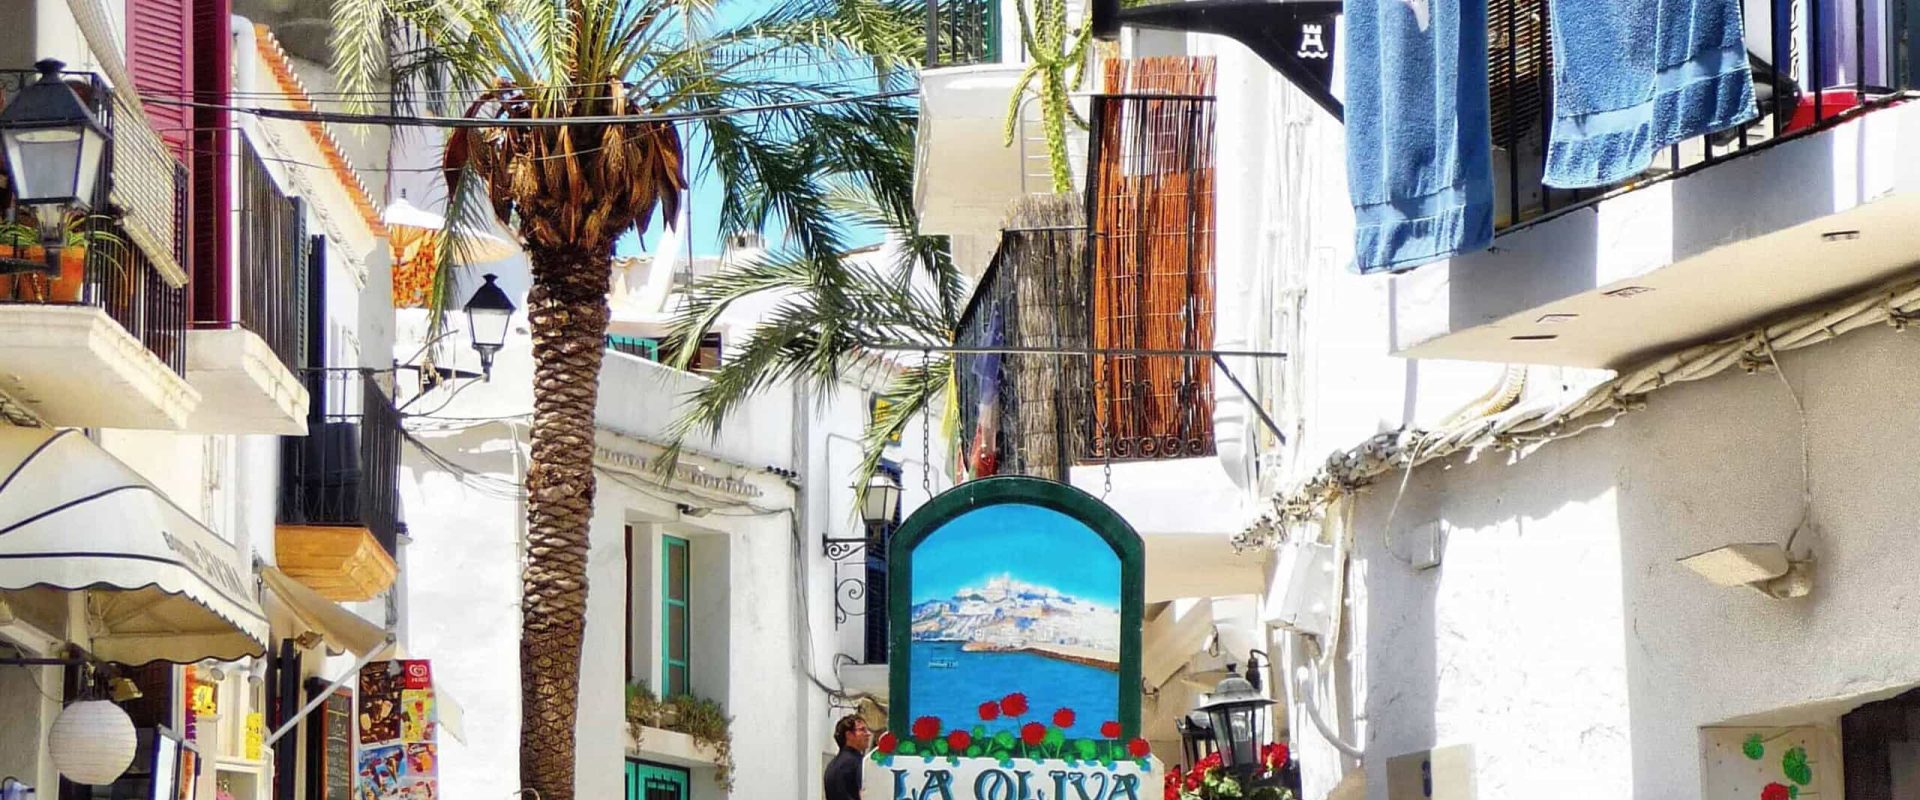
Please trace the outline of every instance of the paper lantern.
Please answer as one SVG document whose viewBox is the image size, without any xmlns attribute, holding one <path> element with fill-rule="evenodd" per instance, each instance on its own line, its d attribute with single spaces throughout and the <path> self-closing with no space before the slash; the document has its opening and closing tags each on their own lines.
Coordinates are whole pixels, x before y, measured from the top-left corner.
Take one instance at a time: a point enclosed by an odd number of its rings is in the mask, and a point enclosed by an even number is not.
<svg viewBox="0 0 1920 800">
<path fill-rule="evenodd" d="M 49 736 L 50 755 L 57 769 L 64 777 L 78 784 L 97 785 L 110 784 L 121 776 L 131 763 L 137 747 L 137 736 L 131 720 L 124 710 L 110 701 L 90 700 L 77 702 L 67 706 L 53 724 Z"/>
</svg>

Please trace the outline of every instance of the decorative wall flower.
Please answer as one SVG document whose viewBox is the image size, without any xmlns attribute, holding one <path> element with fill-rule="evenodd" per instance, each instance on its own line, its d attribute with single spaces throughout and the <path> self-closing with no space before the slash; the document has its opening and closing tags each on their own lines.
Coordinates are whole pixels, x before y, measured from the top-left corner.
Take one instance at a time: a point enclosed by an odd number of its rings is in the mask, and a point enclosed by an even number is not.
<svg viewBox="0 0 1920 800">
<path fill-rule="evenodd" d="M 1100 733 L 1104 738 L 1111 739 L 1119 739 L 1122 734 L 1122 729 L 1119 722 L 1110 720 L 1103 723 L 1100 728 Z"/>
<path fill-rule="evenodd" d="M 923 716 L 914 721 L 911 728 L 914 738 L 921 740 L 931 740 L 938 737 L 942 729 L 941 721 L 938 717 L 930 716 Z"/>
<path fill-rule="evenodd" d="M 968 731 L 956 729 L 950 732 L 947 737 L 948 746 L 955 755 L 964 753 L 972 743 L 972 736 Z"/>
<path fill-rule="evenodd" d="M 1045 739 L 1048 731 L 1046 726 L 1037 722 L 1031 722 L 1023 726 L 1020 733 L 1021 739 L 1025 744 L 1031 747 L 1039 746 Z"/>
<path fill-rule="evenodd" d="M 1015 717 L 1022 716 L 1028 711 L 1028 700 L 1024 694 L 1016 692 L 1006 695 L 1000 702 L 1000 709 L 1003 715 Z"/>
<path fill-rule="evenodd" d="M 1128 743 L 1127 748 L 1130 755 L 1135 758 L 1146 758 L 1150 752 L 1150 745 L 1144 738 L 1135 738 Z"/>
<path fill-rule="evenodd" d="M 882 734 L 879 738 L 876 746 L 878 751 L 883 754 L 890 755 L 896 752 L 898 745 L 898 741 L 893 733 L 889 732 Z"/>
<path fill-rule="evenodd" d="M 1761 800 L 1790 800 L 1791 794 L 1787 786 L 1779 783 L 1770 783 L 1762 789 L 1760 796 Z"/>
<path fill-rule="evenodd" d="M 980 705 L 978 709 L 978 713 L 981 720 L 986 721 L 993 721 L 999 718 L 1000 714 L 1000 704 L 991 700 Z"/>
<path fill-rule="evenodd" d="M 1052 717 L 1054 725 L 1060 728 L 1065 729 L 1073 727 L 1076 717 L 1075 712 L 1070 708 L 1063 708 L 1057 710 Z"/>
</svg>

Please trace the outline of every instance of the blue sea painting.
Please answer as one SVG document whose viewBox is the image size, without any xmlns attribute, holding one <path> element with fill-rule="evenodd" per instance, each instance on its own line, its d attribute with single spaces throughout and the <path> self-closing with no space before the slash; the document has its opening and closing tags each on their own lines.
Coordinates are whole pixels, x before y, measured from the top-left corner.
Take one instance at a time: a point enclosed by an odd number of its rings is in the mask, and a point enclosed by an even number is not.
<svg viewBox="0 0 1920 800">
<path fill-rule="evenodd" d="M 1120 573 L 1119 557 L 1105 540 L 1084 524 L 1056 511 L 1024 504 L 1000 504 L 971 511 L 954 518 L 919 544 L 912 558 L 912 607 L 908 712 L 914 717 L 937 716 L 948 729 L 984 725 L 989 732 L 1016 731 L 1025 722 L 1052 724 L 1056 709 L 1072 708 L 1075 722 L 1065 731 L 1070 738 L 1098 738 L 1102 722 L 1119 719 Z M 982 721 L 979 707 L 1013 693 L 1025 694 L 1029 710 L 1018 718 Z"/>
</svg>

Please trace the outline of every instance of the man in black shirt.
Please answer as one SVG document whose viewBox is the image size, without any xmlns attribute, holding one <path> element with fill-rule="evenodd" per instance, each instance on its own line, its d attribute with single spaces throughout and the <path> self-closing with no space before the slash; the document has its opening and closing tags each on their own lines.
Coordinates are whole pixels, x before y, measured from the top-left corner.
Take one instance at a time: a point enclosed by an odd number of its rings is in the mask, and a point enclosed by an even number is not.
<svg viewBox="0 0 1920 800">
<path fill-rule="evenodd" d="M 861 800 L 863 757 L 870 744 L 871 733 L 864 721 L 857 715 L 849 715 L 836 722 L 833 737 L 840 750 L 827 766 L 824 775 L 824 790 L 826 800 Z"/>
</svg>

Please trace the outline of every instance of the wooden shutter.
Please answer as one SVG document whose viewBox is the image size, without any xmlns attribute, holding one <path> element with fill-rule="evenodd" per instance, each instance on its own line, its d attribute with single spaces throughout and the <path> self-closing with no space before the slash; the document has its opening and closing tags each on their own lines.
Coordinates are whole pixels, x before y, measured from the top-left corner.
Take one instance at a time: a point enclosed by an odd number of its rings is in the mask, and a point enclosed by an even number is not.
<svg viewBox="0 0 1920 800">
<path fill-rule="evenodd" d="M 187 99 L 192 85 L 194 44 L 193 17 L 189 4 L 193 0 L 128 0 L 126 4 L 127 62 L 139 93 L 148 98 L 175 101 Z M 142 106 L 149 121 L 179 160 L 186 163 L 190 152 L 188 128 L 192 126 L 192 109 L 181 105 L 145 101 Z"/>
<path fill-rule="evenodd" d="M 192 109 L 193 134 L 191 159 L 193 223 L 191 227 L 193 320 L 228 323 L 236 319 L 230 280 L 232 258 L 230 240 L 232 203 L 227 190 L 232 184 L 230 117 L 226 111 L 208 108 Z M 195 99 L 215 103 L 227 102 L 231 94 L 231 0 L 178 0 L 191 3 L 193 44 L 192 85 Z"/>
</svg>

